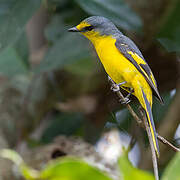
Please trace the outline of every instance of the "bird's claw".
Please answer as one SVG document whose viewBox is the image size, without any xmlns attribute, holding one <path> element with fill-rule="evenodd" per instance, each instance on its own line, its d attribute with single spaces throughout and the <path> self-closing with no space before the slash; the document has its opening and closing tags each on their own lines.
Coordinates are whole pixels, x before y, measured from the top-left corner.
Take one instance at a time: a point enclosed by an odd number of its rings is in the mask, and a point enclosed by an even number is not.
<svg viewBox="0 0 180 180">
<path fill-rule="evenodd" d="M 118 85 L 114 84 L 111 86 L 111 90 L 114 92 L 116 92 L 120 91 L 120 87 Z"/>
<path fill-rule="evenodd" d="M 124 99 L 120 99 L 119 102 L 122 104 L 127 104 L 131 102 L 131 100 L 129 98 L 125 97 Z"/>
</svg>

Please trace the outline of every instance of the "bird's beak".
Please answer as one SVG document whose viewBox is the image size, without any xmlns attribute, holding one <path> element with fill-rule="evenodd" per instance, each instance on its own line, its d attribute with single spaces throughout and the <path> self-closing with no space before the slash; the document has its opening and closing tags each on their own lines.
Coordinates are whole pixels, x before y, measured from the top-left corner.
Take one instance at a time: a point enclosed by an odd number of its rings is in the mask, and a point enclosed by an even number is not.
<svg viewBox="0 0 180 180">
<path fill-rule="evenodd" d="M 81 32 L 75 27 L 71 27 L 73 28 L 68 29 L 69 32 Z"/>
</svg>

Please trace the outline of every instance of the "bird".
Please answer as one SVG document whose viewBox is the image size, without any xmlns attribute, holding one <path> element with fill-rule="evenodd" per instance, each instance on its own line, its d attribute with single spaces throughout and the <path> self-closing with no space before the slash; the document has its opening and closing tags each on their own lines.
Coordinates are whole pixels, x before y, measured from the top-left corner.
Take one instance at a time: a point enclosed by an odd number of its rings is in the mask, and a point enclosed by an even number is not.
<svg viewBox="0 0 180 180">
<path fill-rule="evenodd" d="M 143 108 L 145 112 L 150 130 L 154 148 L 158 158 L 160 154 L 159 148 L 155 126 L 152 113 L 152 98 L 154 94 L 163 105 L 163 100 L 158 90 L 156 81 L 152 72 L 141 52 L 133 41 L 122 33 L 110 20 L 104 17 L 100 16 L 91 16 L 81 21 L 78 25 L 77 25 L 67 30 L 70 32 L 79 32 L 91 41 L 104 68 L 109 78 L 116 84 L 128 92 L 128 96 L 132 94 L 136 97 Z"/>
</svg>

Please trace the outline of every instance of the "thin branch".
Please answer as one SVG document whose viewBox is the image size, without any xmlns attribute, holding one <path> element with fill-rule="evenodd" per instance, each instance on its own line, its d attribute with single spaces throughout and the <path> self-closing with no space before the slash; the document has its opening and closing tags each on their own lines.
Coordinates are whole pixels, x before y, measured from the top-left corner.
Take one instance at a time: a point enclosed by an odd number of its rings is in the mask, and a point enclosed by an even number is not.
<svg viewBox="0 0 180 180">
<path fill-rule="evenodd" d="M 171 148 L 173 149 L 171 150 L 174 150 L 176 152 L 180 152 L 180 149 L 176 147 L 168 141 L 163 137 L 161 136 L 157 133 L 155 134 L 157 134 L 157 138 L 164 144 Z"/>
<path fill-rule="evenodd" d="M 176 147 L 163 137 L 157 133 L 157 137 L 159 141 L 172 149 L 172 150 L 176 152 L 180 152 L 180 148 L 178 148 Z M 145 127 L 142 121 L 134 111 L 130 105 L 129 104 L 125 104 L 125 105 L 133 117 L 137 122 L 139 126 L 145 129 Z M 116 93 L 118 97 L 124 101 L 125 99 L 121 92 L 119 91 L 116 92 Z M 110 79 L 110 81 L 115 88 L 118 86 Z"/>
<path fill-rule="evenodd" d="M 154 173 L 156 180 L 159 180 L 158 172 L 157 159 L 156 154 L 152 140 L 150 129 L 148 123 L 147 125 L 147 120 L 145 115 L 144 115 L 143 111 L 140 110 L 140 112 L 142 115 L 143 123 L 142 121 L 129 104 L 125 104 L 127 108 L 137 122 L 142 128 L 146 129 L 146 131 L 148 135 L 148 137 L 150 144 L 152 155 L 152 159 L 153 163 Z M 121 92 L 120 93 L 120 88 L 113 80 L 109 78 L 109 82 L 110 81 L 112 86 L 111 88 L 116 90 L 116 93 L 117 95 L 120 99 L 121 100 L 125 102 L 125 98 Z M 169 142 L 164 138 L 157 133 L 157 138 L 164 144 L 168 146 L 174 150 L 175 152 L 180 151 L 180 149 L 176 147 Z"/>
</svg>

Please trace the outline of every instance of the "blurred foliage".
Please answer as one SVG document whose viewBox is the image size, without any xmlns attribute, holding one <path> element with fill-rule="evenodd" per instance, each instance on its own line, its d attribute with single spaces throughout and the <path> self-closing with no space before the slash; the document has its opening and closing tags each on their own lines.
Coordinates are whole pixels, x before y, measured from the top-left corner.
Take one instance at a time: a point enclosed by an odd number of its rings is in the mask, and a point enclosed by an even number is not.
<svg viewBox="0 0 180 180">
<path fill-rule="evenodd" d="M 43 179 L 65 179 L 73 180 L 77 179 L 81 180 L 85 179 L 89 180 L 93 178 L 93 179 L 98 180 L 110 180 L 110 178 L 96 169 L 90 166 L 86 163 L 82 161 L 69 158 L 64 158 L 64 159 L 54 162 L 45 168 L 41 173 L 40 177 Z M 72 171 L 71 172 L 71 173 L 68 172 Z"/>
<path fill-rule="evenodd" d="M 154 117 L 154 120 L 158 122 L 158 121 L 160 122 L 164 117 L 167 111 L 169 106 L 171 103 L 173 99 L 174 95 L 171 95 L 171 92 L 168 92 L 162 95 L 162 96 L 164 100 L 164 102 L 165 102 L 163 106 L 159 106 L 159 101 L 156 99 L 154 99 L 153 109 L 152 109 Z"/>
<path fill-rule="evenodd" d="M 141 21 L 139 17 L 132 11 L 124 0 L 102 0 L 104 1 L 96 0 L 76 0 L 82 8 L 90 14 L 93 15 L 98 15 L 110 18 L 110 19 L 123 29 L 128 30 L 141 28 Z"/>
<path fill-rule="evenodd" d="M 7 76 L 11 76 L 11 77 L 19 74 L 26 73 L 27 73 L 28 69 L 27 64 L 26 65 L 22 58 L 23 57 L 20 57 L 18 53 L 14 48 L 10 47 L 9 47 L 5 49 L 0 53 L 0 60 L 1 58 L 0 65 L 0 72 L 5 75 Z M 11 64 L 11 66 L 8 65 Z"/>
<path fill-rule="evenodd" d="M 62 134 L 67 135 L 67 136 L 72 134 L 76 134 L 79 129 L 82 125 L 84 119 L 82 115 L 79 113 L 74 113 L 70 114 L 61 114 L 57 115 L 55 120 L 52 121 L 50 125 L 49 125 L 47 129 L 45 129 L 44 133 L 43 133 L 41 141 L 45 143 L 52 142 L 55 137 L 60 134 Z M 72 118 L 73 120 L 73 121 L 71 120 Z"/>
<path fill-rule="evenodd" d="M 178 167 L 180 166 L 180 153 L 177 153 L 168 165 L 165 170 L 163 175 L 162 176 L 162 180 L 170 180 L 168 179 L 179 180 L 180 178 L 180 172 Z"/>
<path fill-rule="evenodd" d="M 179 21 L 180 17 L 180 1 L 176 0 L 173 4 L 170 10 L 170 12 L 165 20 L 165 22 L 163 26 L 158 34 L 158 39 L 159 41 L 168 51 L 173 52 L 180 52 L 180 35 L 179 37 L 180 31 L 180 25 Z"/>
<path fill-rule="evenodd" d="M 57 179 L 76 180 L 90 179 L 89 180 L 93 178 L 95 180 L 110 180 L 111 178 L 106 174 L 102 172 L 96 168 L 81 160 L 80 160 L 73 158 L 67 157 L 54 160 L 49 163 L 40 171 L 39 172 L 27 166 L 20 156 L 14 151 L 6 149 L 0 151 L 0 156 L 7 158 L 11 160 L 18 166 L 21 173 L 26 179 L 30 179 L 34 180 L 39 179 L 53 180 Z M 119 164 L 122 175 L 124 179 L 125 180 L 129 180 L 133 178 L 134 180 L 138 179 L 147 180 L 154 180 L 153 175 L 144 171 L 134 168 L 129 161 L 126 153 L 124 153 L 119 159 Z"/>
<path fill-rule="evenodd" d="M 82 160 L 71 157 L 60 158 L 52 161 L 50 162 L 40 171 L 35 170 L 30 167 L 27 166 L 27 165 L 20 156 L 19 154 L 18 154 L 14 151 L 6 149 L 4 149 L 0 151 L 0 155 L 1 157 L 6 158 L 14 162 L 18 167 L 23 177 L 28 180 L 30 179 L 33 180 L 43 179 L 50 180 L 62 179 L 67 180 L 81 180 L 85 179 L 89 180 L 93 178 L 95 180 L 110 180 L 111 178 L 105 173 L 83 161 Z M 131 180 L 132 178 L 135 180 L 154 180 L 154 178 L 152 174 L 148 172 L 133 167 L 128 158 L 127 152 L 124 152 L 120 157 L 118 161 L 119 166 L 120 170 L 120 178 L 123 178 L 125 180 Z M 162 176 L 161 180 L 168 180 L 172 179 L 175 180 L 179 180 L 180 178 L 179 166 L 180 164 L 180 153 L 177 153 L 173 159 L 169 164 L 165 170 L 164 174 Z"/>
<path fill-rule="evenodd" d="M 118 159 L 119 168 L 120 166 L 120 171 L 122 174 L 123 179 L 126 180 L 131 180 L 132 178 L 136 180 L 140 179 L 145 180 L 154 180 L 154 179 L 153 175 L 145 171 L 143 171 L 134 167 L 133 167 L 128 158 L 128 156 L 127 152 L 125 153 L 123 154 L 125 155 L 120 156 L 119 161 Z"/>
<path fill-rule="evenodd" d="M 35 180 L 39 180 L 37 179 L 46 180 L 56 180 L 60 179 L 65 180 L 85 180 L 83 179 L 91 180 L 92 178 L 95 180 L 108 180 L 112 179 L 110 178 L 102 172 L 96 168 L 89 165 L 85 162 L 84 161 L 73 158 L 69 158 L 69 157 L 58 159 L 51 162 L 44 167 L 43 170 L 39 171 L 34 170 L 27 166 L 20 156 L 14 151 L 8 150 L 1 150 L 0 155 L 5 158 L 7 158 L 11 160 L 18 166 L 21 173 L 25 179 L 30 180 L 28 179 Z"/>
<path fill-rule="evenodd" d="M 73 63 L 76 60 L 87 58 L 89 54 L 87 46 L 84 42 L 84 40 L 82 37 L 82 42 L 76 35 L 68 33 L 65 33 L 60 39 L 56 41 L 52 47 L 52 48 L 49 49 L 46 55 L 46 56 L 40 65 L 35 70 L 35 72 L 43 72 L 55 70 L 61 68 L 63 68 L 65 65 Z M 69 52 L 71 49 L 71 53 Z M 58 59 L 60 58 L 61 60 Z M 52 60 L 53 58 L 53 62 Z"/>
<path fill-rule="evenodd" d="M 0 31 L 0 38 L 1 46 L 0 48 L 1 50 L 14 43 L 21 35 L 24 30 L 25 26 L 27 22 L 37 10 L 40 6 L 41 4 L 41 0 L 29 0 L 25 1 L 21 0 L 1 0 L 0 3 L 0 26 L 2 27 Z"/>
</svg>

